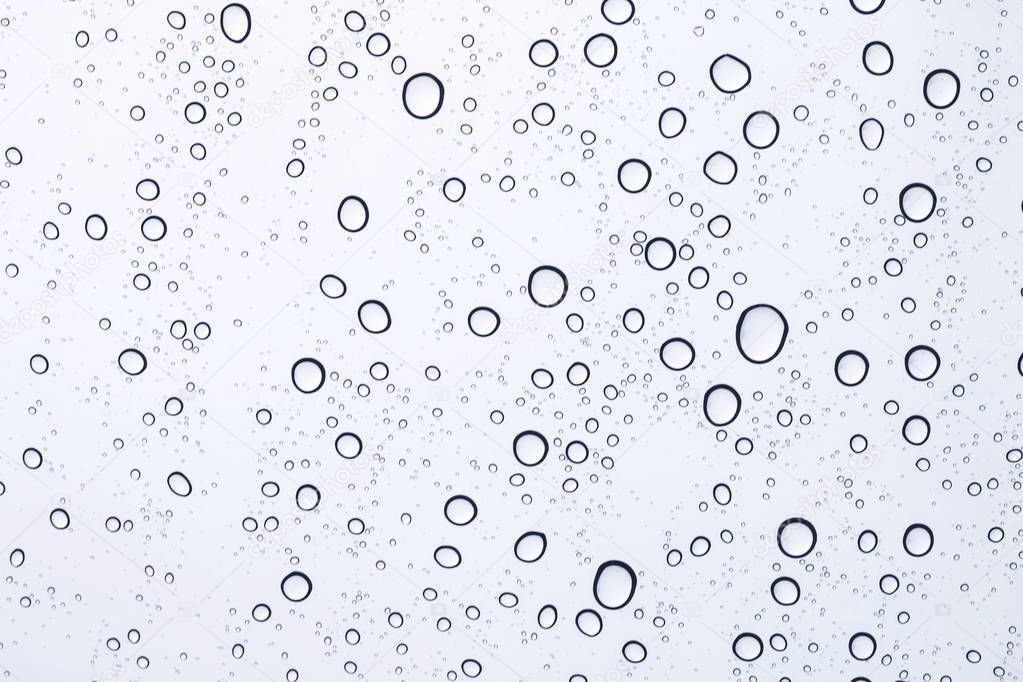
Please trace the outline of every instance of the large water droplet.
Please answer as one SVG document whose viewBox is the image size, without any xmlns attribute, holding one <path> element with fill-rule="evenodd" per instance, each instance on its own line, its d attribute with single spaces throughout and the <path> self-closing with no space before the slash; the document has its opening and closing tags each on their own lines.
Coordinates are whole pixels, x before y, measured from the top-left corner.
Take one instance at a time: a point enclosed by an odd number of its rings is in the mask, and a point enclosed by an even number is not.
<svg viewBox="0 0 1023 682">
<path fill-rule="evenodd" d="M 223 8 L 220 15 L 220 26 L 223 33 L 229 40 L 235 43 L 240 43 L 247 39 L 251 31 L 252 23 L 250 11 L 243 5 L 239 3 L 230 3 Z"/>
<path fill-rule="evenodd" d="M 556 306 L 565 299 L 568 289 L 568 281 L 564 272 L 553 266 L 546 265 L 535 268 L 530 274 L 527 283 L 527 293 L 535 304 L 546 308 Z"/>
<path fill-rule="evenodd" d="M 930 72 L 925 78 L 923 88 L 924 98 L 930 106 L 939 109 L 945 109 L 952 106 L 958 98 L 960 90 L 960 81 L 957 75 L 948 69 L 937 69 Z"/>
<path fill-rule="evenodd" d="M 430 73 L 423 72 L 415 74 L 407 79 L 403 87 L 402 96 L 403 104 L 407 112 L 416 119 L 429 119 L 439 112 L 443 104 L 445 90 L 443 85 L 437 77 Z"/>
<path fill-rule="evenodd" d="M 598 567 L 593 582 L 593 593 L 596 600 L 602 607 L 613 610 L 622 608 L 630 602 L 635 592 L 637 584 L 637 577 L 635 572 L 630 566 L 623 562 L 615 560 L 605 562 Z"/>
<path fill-rule="evenodd" d="M 777 533 L 777 544 L 782 553 L 791 558 L 801 558 L 807 556 L 814 549 L 817 539 L 817 533 L 813 524 L 804 518 L 798 517 L 793 517 L 782 522 L 779 526 Z"/>
<path fill-rule="evenodd" d="M 306 394 L 313 393 L 320 389 L 325 382 L 326 374 L 324 366 L 317 360 L 309 357 L 300 359 L 293 364 L 291 372 L 291 376 L 293 384 L 299 391 Z"/>
<path fill-rule="evenodd" d="M 285 576 L 281 582 L 281 591 L 285 598 L 293 602 L 300 602 L 308 598 L 312 590 L 312 584 L 307 575 L 299 571 L 293 571 Z"/>
<path fill-rule="evenodd" d="M 768 304 L 758 304 L 746 308 L 740 316 L 736 324 L 736 344 L 742 356 L 749 361 L 758 364 L 766 363 L 774 359 L 781 351 L 787 338 L 788 330 L 788 322 L 782 313 L 776 308 Z"/>
<path fill-rule="evenodd" d="M 715 87 L 723 93 L 736 93 L 748 86 L 751 80 L 751 71 L 749 66 L 746 62 L 731 54 L 726 53 L 716 58 L 710 66 L 710 77 Z"/>
</svg>

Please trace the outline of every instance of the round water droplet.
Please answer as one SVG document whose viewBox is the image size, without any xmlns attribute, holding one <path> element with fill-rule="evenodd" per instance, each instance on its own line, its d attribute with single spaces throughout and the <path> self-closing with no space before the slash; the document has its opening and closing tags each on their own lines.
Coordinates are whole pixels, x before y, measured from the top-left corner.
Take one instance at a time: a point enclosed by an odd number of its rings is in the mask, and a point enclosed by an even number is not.
<svg viewBox="0 0 1023 682">
<path fill-rule="evenodd" d="M 442 107 L 445 93 L 444 86 L 438 78 L 430 73 L 422 72 L 411 76 L 405 82 L 402 92 L 402 101 L 407 112 L 416 119 L 429 119 L 438 113 Z"/>
<path fill-rule="evenodd" d="M 855 11 L 862 14 L 873 14 L 880 10 L 885 5 L 885 0 L 850 0 L 850 4 Z"/>
<path fill-rule="evenodd" d="M 779 526 L 777 533 L 777 544 L 782 553 L 791 558 L 803 558 L 812 552 L 816 544 L 817 538 L 817 533 L 813 524 L 804 518 L 798 517 L 793 517 L 782 522 Z"/>
<path fill-rule="evenodd" d="M 930 433 L 930 424 L 927 419 L 919 415 L 914 415 L 905 420 L 902 430 L 902 434 L 905 440 L 909 443 L 916 446 L 920 446 L 928 440 Z"/>
<path fill-rule="evenodd" d="M 660 358 L 662 363 L 669 369 L 676 371 L 681 371 L 687 369 L 693 362 L 695 358 L 695 352 L 691 343 L 684 339 L 677 337 L 665 341 L 661 346 L 660 351 Z"/>
<path fill-rule="evenodd" d="M 319 490 L 316 486 L 309 484 L 303 484 L 296 490 L 296 504 L 302 511 L 309 511 L 313 510 L 319 505 L 321 498 L 321 494 Z"/>
<path fill-rule="evenodd" d="M 871 553 L 878 547 L 878 536 L 873 530 L 864 530 L 859 536 L 857 540 L 857 545 L 859 550 L 864 553 Z"/>
<path fill-rule="evenodd" d="M 934 535 L 930 528 L 926 525 L 918 523 L 914 523 L 907 528 L 903 537 L 903 545 L 906 552 L 913 557 L 919 557 L 924 556 L 930 552 L 933 546 L 934 540 Z"/>
<path fill-rule="evenodd" d="M 444 515 L 449 522 L 457 526 L 464 526 L 469 524 L 476 518 L 478 510 L 476 503 L 470 498 L 464 495 L 455 495 L 448 499 L 444 507 Z"/>
<path fill-rule="evenodd" d="M 159 197 L 160 191 L 159 185 L 155 180 L 147 178 L 138 182 L 136 186 L 136 194 L 142 199 L 146 201 L 153 201 Z"/>
<path fill-rule="evenodd" d="M 29 366 L 32 372 L 39 375 L 45 374 L 49 368 L 49 361 L 44 355 L 38 354 L 33 354 L 29 360 Z"/>
<path fill-rule="evenodd" d="M 794 579 L 787 577 L 780 577 L 772 582 L 770 589 L 772 597 L 777 603 L 783 606 L 791 606 L 798 602 L 801 593 L 799 585 Z"/>
<path fill-rule="evenodd" d="M 549 446 L 547 439 L 541 433 L 531 430 L 520 432 L 513 440 L 513 454 L 518 461 L 525 466 L 533 467 L 539 464 L 547 457 Z"/>
<path fill-rule="evenodd" d="M 649 165 L 645 162 L 639 159 L 632 158 L 621 163 L 618 169 L 618 182 L 622 189 L 630 193 L 639 193 L 646 189 L 650 182 L 651 178 L 651 170 Z"/>
<path fill-rule="evenodd" d="M 552 66 L 557 60 L 559 56 L 559 51 L 556 45 L 552 41 L 545 39 L 541 39 L 534 42 L 529 49 L 529 58 L 532 63 L 539 67 L 546 68 Z"/>
<path fill-rule="evenodd" d="M 606 20 L 611 23 L 617 25 L 622 25 L 628 22 L 632 19 L 635 12 L 635 7 L 632 0 L 604 0 L 601 4 L 601 13 Z"/>
<path fill-rule="evenodd" d="M 960 81 L 957 75 L 948 69 L 937 69 L 930 72 L 925 78 L 923 88 L 924 98 L 929 105 L 937 109 L 945 109 L 951 107 L 958 98 L 960 90 Z"/>
<path fill-rule="evenodd" d="M 645 317 L 642 311 L 637 308 L 630 308 L 623 313 L 622 319 L 623 327 L 631 333 L 637 333 L 642 330 L 645 322 Z"/>
<path fill-rule="evenodd" d="M 851 656 L 855 659 L 861 661 L 869 660 L 874 654 L 876 650 L 876 641 L 874 637 L 867 633 L 861 632 L 853 635 L 849 640 L 848 647 Z"/>
<path fill-rule="evenodd" d="M 309 357 L 300 359 L 293 364 L 291 371 L 291 376 L 293 384 L 300 392 L 308 394 L 316 392 L 323 386 L 326 376 L 325 368 L 319 361 Z"/>
<path fill-rule="evenodd" d="M 908 375 L 916 381 L 927 381 L 934 377 L 940 368 L 940 357 L 934 349 L 925 345 L 916 345 L 907 352 L 904 359 L 904 366 Z"/>
<path fill-rule="evenodd" d="M 905 218 L 912 222 L 922 222 L 927 220 L 933 213 L 936 207 L 937 199 L 935 192 L 927 185 L 920 183 L 911 183 L 903 188 L 900 193 L 899 200 L 900 211 Z"/>
<path fill-rule="evenodd" d="M 746 141 L 749 145 L 757 149 L 765 149 L 773 145 L 778 138 L 780 129 L 778 119 L 772 114 L 766 111 L 757 111 L 750 114 L 745 121 L 743 127 L 743 134 Z"/>
<path fill-rule="evenodd" d="M 445 198 L 454 203 L 461 201 L 466 192 L 466 185 L 464 181 L 456 177 L 445 180 L 442 190 Z"/>
<path fill-rule="evenodd" d="M 838 381 L 845 386 L 853 387 L 858 385 L 864 381 L 868 374 L 869 368 L 869 362 L 865 355 L 859 351 L 850 349 L 842 352 L 836 358 L 834 365 L 834 373 Z"/>
<path fill-rule="evenodd" d="M 160 216 L 149 216 L 141 222 L 141 230 L 143 237 L 149 241 L 157 242 L 163 239 L 167 232 L 167 224 Z"/>
<path fill-rule="evenodd" d="M 559 269 L 553 266 L 546 265 L 535 268 L 530 274 L 527 283 L 527 293 L 536 305 L 547 308 L 556 306 L 564 300 L 568 291 L 568 281 L 566 275 Z"/>
<path fill-rule="evenodd" d="M 293 571 L 285 576 L 281 582 L 281 591 L 285 598 L 292 602 L 300 602 L 308 598 L 312 590 L 312 584 L 307 575 L 299 571 Z"/>
<path fill-rule="evenodd" d="M 738 417 L 741 407 L 741 399 L 737 391 L 730 386 L 723 384 L 718 384 L 708 389 L 704 397 L 703 408 L 705 416 L 710 423 L 718 427 L 728 425 Z"/>
<path fill-rule="evenodd" d="M 584 46 L 584 55 L 586 60 L 593 66 L 600 68 L 604 68 L 613 63 L 617 56 L 618 51 L 617 44 L 613 37 L 605 33 L 599 33 L 590 37 L 586 42 Z"/>
<path fill-rule="evenodd" d="M 501 320 L 499 315 L 491 308 L 485 306 L 481 306 L 473 309 L 468 316 L 468 325 L 471 332 L 475 335 L 481 337 L 489 337 L 497 331 L 500 325 Z"/>
<path fill-rule="evenodd" d="M 339 435 L 335 440 L 335 451 L 342 457 L 346 459 L 355 459 L 362 453 L 363 445 L 361 438 L 354 433 L 346 432 Z"/>
<path fill-rule="evenodd" d="M 746 632 L 739 635 L 733 640 L 732 649 L 736 657 L 743 661 L 749 662 L 757 659 L 763 654 L 763 643 L 760 637 L 752 633 Z"/>
<path fill-rule="evenodd" d="M 647 655 L 647 651 L 644 645 L 637 641 L 632 640 L 623 645 L 622 653 L 624 658 L 631 663 L 639 663 L 646 659 Z"/>
</svg>

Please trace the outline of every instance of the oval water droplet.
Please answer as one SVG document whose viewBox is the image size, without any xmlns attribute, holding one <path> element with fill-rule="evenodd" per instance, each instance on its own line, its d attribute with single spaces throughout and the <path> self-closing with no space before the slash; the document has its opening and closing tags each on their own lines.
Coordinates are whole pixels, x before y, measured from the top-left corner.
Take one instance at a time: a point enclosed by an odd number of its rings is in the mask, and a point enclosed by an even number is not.
<svg viewBox="0 0 1023 682">
<path fill-rule="evenodd" d="M 220 15 L 220 25 L 222 33 L 231 41 L 235 43 L 241 43 L 247 39 L 251 31 L 252 23 L 251 14 L 247 7 L 239 3 L 230 3 L 223 8 Z"/>
<path fill-rule="evenodd" d="M 378 300 L 370 299 L 361 304 L 358 310 L 357 315 L 359 321 L 364 330 L 372 334 L 380 334 L 386 332 L 391 326 L 392 321 L 389 310 L 385 304 Z"/>
<path fill-rule="evenodd" d="M 868 118 L 861 123 L 859 130 L 859 134 L 861 142 L 866 149 L 870 151 L 876 151 L 881 145 L 884 138 L 884 127 L 879 120 L 872 118 Z"/>
<path fill-rule="evenodd" d="M 337 211 L 337 218 L 338 222 L 343 229 L 349 232 L 359 232 L 367 226 L 369 219 L 369 210 L 365 201 L 359 196 L 351 195 L 344 198 L 339 204 Z"/>
<path fill-rule="evenodd" d="M 605 562 L 598 567 L 593 582 L 593 592 L 595 600 L 604 608 L 615 610 L 620 609 L 627 605 L 634 596 L 637 584 L 637 576 L 634 570 L 626 563 L 615 560 Z"/>
<path fill-rule="evenodd" d="M 140 350 L 130 348 L 122 351 L 118 357 L 118 365 L 125 373 L 131 376 L 137 376 L 146 370 L 148 363 L 145 355 Z"/>
<path fill-rule="evenodd" d="M 862 53 L 862 62 L 865 69 L 871 74 L 877 76 L 886 75 L 892 71 L 894 64 L 893 54 L 890 48 L 886 43 L 879 41 L 873 41 L 866 44 Z"/>
<path fill-rule="evenodd" d="M 520 536 L 514 546 L 514 553 L 517 559 L 526 563 L 533 563 L 539 560 L 544 554 L 547 548 L 547 537 L 543 532 L 531 531 Z"/>
<path fill-rule="evenodd" d="M 174 471 L 167 478 L 167 483 L 170 490 L 176 495 L 180 497 L 186 497 L 190 495 L 192 491 L 192 484 L 186 475 L 179 471 Z"/>
<path fill-rule="evenodd" d="M 756 364 L 764 364 L 774 359 L 783 349 L 789 329 L 787 320 L 780 310 L 769 304 L 756 304 L 745 309 L 738 318 L 735 334 L 738 350 L 745 359 Z"/>
</svg>

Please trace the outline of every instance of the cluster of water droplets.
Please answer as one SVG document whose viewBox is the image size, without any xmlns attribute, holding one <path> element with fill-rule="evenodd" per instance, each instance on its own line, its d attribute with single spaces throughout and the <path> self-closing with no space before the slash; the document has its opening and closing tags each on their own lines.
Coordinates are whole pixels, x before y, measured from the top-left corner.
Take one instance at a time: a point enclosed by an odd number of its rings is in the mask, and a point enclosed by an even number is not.
<svg viewBox="0 0 1023 682">
<path fill-rule="evenodd" d="M 627 0 L 461 5 L 398 3 L 283 5 L 269 1 L 182 6 L 132 1 L 89 8 L 10 8 L 0 16 L 0 185 L 5 259 L 0 330 L 8 376 L 0 410 L 6 442 L 0 480 L 4 551 L 0 672 L 18 679 L 525 680 L 708 679 L 1019 680 L 1022 468 L 1020 401 L 1023 394 L 1023 234 L 1013 168 L 1021 140 L 1017 26 L 1010 8 L 885 0 L 828 0 L 817 5 L 643 3 Z"/>
</svg>

